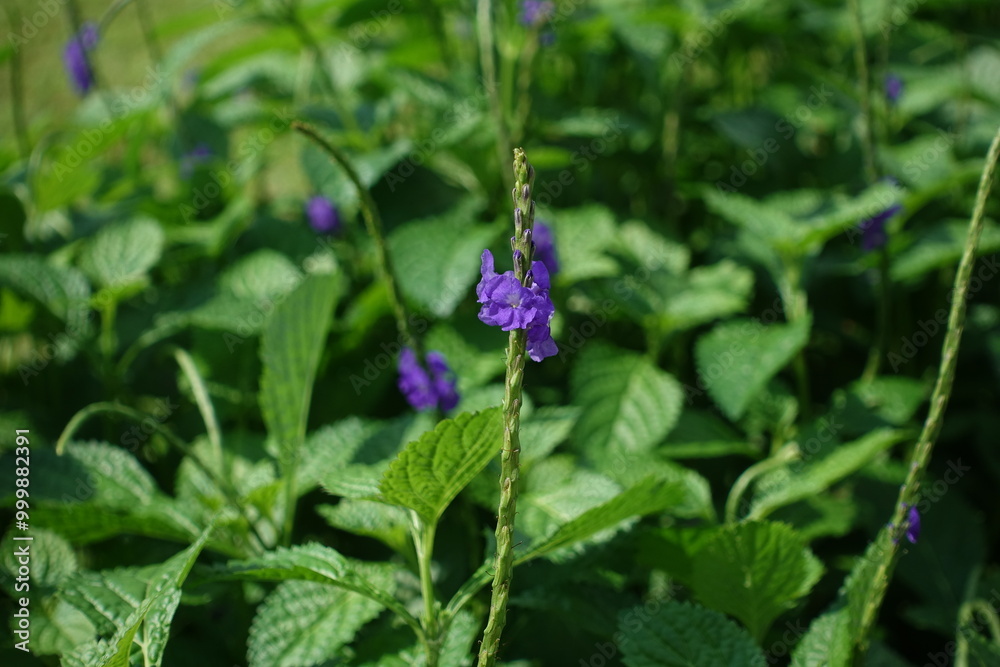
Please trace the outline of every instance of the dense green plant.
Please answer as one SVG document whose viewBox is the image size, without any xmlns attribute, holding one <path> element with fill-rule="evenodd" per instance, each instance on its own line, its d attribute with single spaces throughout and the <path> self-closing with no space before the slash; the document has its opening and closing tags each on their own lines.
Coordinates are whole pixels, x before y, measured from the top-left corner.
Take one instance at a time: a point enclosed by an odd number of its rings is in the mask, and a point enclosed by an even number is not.
<svg viewBox="0 0 1000 667">
<path fill-rule="evenodd" d="M 1000 155 L 1000 53 L 995 2 L 536 0 L 222 0 L 166 6 L 142 0 L 15 3 L 6 6 L 0 63 L 9 73 L 0 156 L 0 501 L 5 513 L 0 566 L 3 665 L 123 666 L 508 665 L 1000 665 L 1000 572 L 997 567 L 997 385 L 1000 369 L 995 171 Z"/>
</svg>

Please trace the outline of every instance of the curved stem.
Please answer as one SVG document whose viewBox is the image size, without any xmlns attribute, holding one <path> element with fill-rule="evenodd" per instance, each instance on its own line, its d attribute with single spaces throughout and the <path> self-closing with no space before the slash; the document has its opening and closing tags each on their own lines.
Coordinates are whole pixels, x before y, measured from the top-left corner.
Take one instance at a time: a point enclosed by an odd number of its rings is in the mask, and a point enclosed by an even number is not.
<svg viewBox="0 0 1000 667">
<path fill-rule="evenodd" d="M 417 339 L 410 330 L 408 314 L 396 283 L 377 206 L 368 189 L 363 183 L 350 161 L 342 151 L 320 136 L 313 127 L 300 121 L 293 121 L 292 127 L 313 141 L 331 157 L 345 172 L 354 185 L 358 192 L 361 209 L 368 233 L 375 243 L 377 263 L 381 278 L 385 284 L 396 321 L 398 332 L 405 342 L 421 356 L 421 350 Z"/>
<path fill-rule="evenodd" d="M 908 506 L 918 503 L 921 479 L 930 461 L 932 450 L 942 426 L 944 413 L 953 387 L 958 355 L 966 314 L 967 296 L 978 244 L 984 225 L 984 213 L 1000 154 L 1000 128 L 998 128 L 987 155 L 965 244 L 955 279 L 952 300 L 939 370 L 930 401 L 930 408 L 917 443 L 911 452 L 909 469 L 905 482 L 900 488 L 891 523 L 882 529 L 876 539 L 879 543 L 881 556 L 872 578 L 854 642 L 855 656 L 859 659 L 867 653 L 869 637 L 898 558 L 898 530 L 888 526 L 903 526 Z"/>
<path fill-rule="evenodd" d="M 206 385 L 191 356 L 184 350 L 177 347 L 174 351 L 175 358 L 191 385 L 193 394 L 206 427 L 206 431 L 220 470 L 224 470 L 224 461 L 222 445 L 221 432 L 213 405 L 209 396 Z"/>
<path fill-rule="evenodd" d="M 800 452 L 797 446 L 791 445 L 781 449 L 773 456 L 750 466 L 740 475 L 732 486 L 725 505 L 725 523 L 732 523 L 736 521 L 740 498 L 741 498 L 752 481 L 763 474 L 782 467 L 800 456 Z"/>
</svg>

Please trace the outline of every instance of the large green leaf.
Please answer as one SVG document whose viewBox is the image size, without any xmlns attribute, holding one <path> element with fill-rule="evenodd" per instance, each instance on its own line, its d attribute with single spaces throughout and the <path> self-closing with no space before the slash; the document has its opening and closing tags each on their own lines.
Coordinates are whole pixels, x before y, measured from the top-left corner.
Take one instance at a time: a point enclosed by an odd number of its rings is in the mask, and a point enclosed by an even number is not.
<svg viewBox="0 0 1000 667">
<path fill-rule="evenodd" d="M 816 618 L 810 625 L 808 630 L 795 647 L 792 657 L 792 667 L 846 667 L 851 664 L 851 649 L 846 610 L 841 609 L 828 612 Z"/>
<path fill-rule="evenodd" d="M 101 288 L 111 288 L 113 292 L 123 292 L 134 284 L 143 282 L 149 269 L 159 261 L 164 245 L 164 233 L 158 221 L 144 217 L 138 217 L 127 221 L 107 225 L 88 241 L 80 254 L 80 268 Z"/>
<path fill-rule="evenodd" d="M 765 667 L 767 663 L 764 656 L 744 630 L 718 612 L 684 602 L 667 601 L 650 613 L 649 604 L 624 611 L 620 614 L 617 637 L 622 637 L 623 663 L 630 667 Z"/>
<path fill-rule="evenodd" d="M 748 519 L 762 519 L 778 508 L 818 495 L 835 483 L 863 467 L 877 455 L 907 437 L 906 433 L 897 430 L 881 429 L 870 433 L 855 441 L 838 446 L 827 455 L 810 460 L 800 470 L 796 470 L 779 484 L 769 486 L 765 493 L 754 498 Z"/>
<path fill-rule="evenodd" d="M 221 573 L 225 577 L 269 581 L 303 580 L 332 585 L 357 593 L 391 609 L 404 618 L 412 618 L 393 597 L 394 581 L 386 572 L 391 566 L 383 567 L 349 559 L 330 547 L 314 543 L 287 548 L 280 548 L 253 559 L 229 562 Z"/>
<path fill-rule="evenodd" d="M 443 420 L 435 428 L 407 446 L 391 464 L 379 486 L 385 502 L 413 509 L 430 524 L 435 524 L 448 505 L 458 494 L 498 453 L 502 445 L 502 424 L 500 408 L 493 408 L 477 413 L 464 413 L 452 419 Z"/>
<path fill-rule="evenodd" d="M 161 664 L 173 616 L 181 599 L 181 588 L 212 530 L 210 525 L 192 545 L 160 565 L 141 569 L 116 570 L 105 573 L 81 573 L 64 587 L 63 595 L 75 606 L 105 628 L 110 624 L 115 630 L 110 638 L 88 642 L 63 657 L 65 667 L 130 667 L 133 643 L 140 645 L 142 667 L 157 667 Z"/>
<path fill-rule="evenodd" d="M 404 295 L 422 308 L 441 318 L 449 316 L 461 302 L 469 297 L 469 289 L 479 279 L 480 259 L 482 252 L 496 236 L 495 228 L 473 222 L 482 204 L 471 200 L 445 216 L 410 222 L 394 231 L 389 237 L 388 245 L 398 283 Z M 502 271 L 503 259 L 498 257 L 498 268 Z"/>
<path fill-rule="evenodd" d="M 257 611 L 250 629 L 247 654 L 250 667 L 311 667 L 337 658 L 339 650 L 350 642 L 359 629 L 378 615 L 384 606 L 356 593 L 320 583 L 294 580 L 284 582 L 268 595 Z"/>
<path fill-rule="evenodd" d="M 262 336 L 260 355 L 263 369 L 260 385 L 260 405 L 269 435 L 279 444 L 279 459 L 283 472 L 287 474 L 296 468 L 305 434 L 315 376 L 329 327 L 340 284 L 335 276 L 319 274 L 307 279 L 277 307 Z"/>
<path fill-rule="evenodd" d="M 583 410 L 574 430 L 575 438 L 587 456 L 598 462 L 649 451 L 661 443 L 679 418 L 684 398 L 680 384 L 670 375 L 641 355 L 602 344 L 592 343 L 585 347 L 572 375 L 573 403 Z"/>
<path fill-rule="evenodd" d="M 720 527 L 697 553 L 693 564 L 692 587 L 697 597 L 707 606 L 737 617 L 758 641 L 762 640 L 775 618 L 808 592 L 820 577 L 823 567 L 794 530 L 785 524 L 766 522 L 748 522 Z"/>
<path fill-rule="evenodd" d="M 518 558 L 518 563 L 542 556 L 583 541 L 599 532 L 616 526 L 629 518 L 657 513 L 681 502 L 686 494 L 682 484 L 678 482 L 671 482 L 649 477 L 607 501 L 586 511 L 563 525 L 550 536 L 539 544 L 533 545 L 525 555 Z"/>
<path fill-rule="evenodd" d="M 695 351 L 696 362 L 700 378 L 699 387 L 706 387 L 713 400 L 730 419 L 737 420 L 772 377 L 782 369 L 808 342 L 811 322 L 808 317 L 793 324 L 773 324 L 767 327 L 757 320 L 732 320 L 719 325 L 698 340 Z"/>
<path fill-rule="evenodd" d="M 67 331 L 72 334 L 84 335 L 89 331 L 88 318 L 91 290 L 84 275 L 75 268 L 55 265 L 36 255 L 2 255 L 0 259 L 0 285 L 7 285 L 24 295 L 32 297 L 47 308 L 52 314 L 68 324 Z"/>
</svg>

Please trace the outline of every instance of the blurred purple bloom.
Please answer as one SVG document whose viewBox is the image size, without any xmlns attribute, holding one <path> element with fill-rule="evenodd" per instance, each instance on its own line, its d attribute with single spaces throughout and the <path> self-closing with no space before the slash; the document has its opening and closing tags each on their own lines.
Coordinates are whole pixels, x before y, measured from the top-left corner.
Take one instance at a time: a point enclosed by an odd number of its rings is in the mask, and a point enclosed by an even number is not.
<svg viewBox="0 0 1000 667">
<path fill-rule="evenodd" d="M 535 248 L 534 259 L 543 262 L 548 270 L 549 274 L 554 274 L 558 272 L 559 268 L 559 264 L 554 245 L 553 236 L 550 228 L 542 222 L 536 221 L 533 228 L 533 240 L 535 244 Z"/>
<path fill-rule="evenodd" d="M 184 179 L 190 178 L 193 173 L 196 166 L 207 162 L 213 157 L 213 152 L 209 146 L 203 143 L 200 143 L 182 158 L 180 166 L 180 173 Z"/>
<path fill-rule="evenodd" d="M 521 5 L 521 12 L 519 16 L 519 20 L 521 24 L 527 27 L 531 27 L 540 25 L 550 19 L 555 9 L 554 3 L 549 0 L 522 0 Z"/>
<path fill-rule="evenodd" d="M 407 347 L 401 351 L 398 364 L 399 374 L 398 387 L 412 407 L 420 412 L 438 407 L 443 411 L 452 410 L 457 404 L 459 399 L 456 389 L 455 377 L 441 353 L 432 351 L 427 354 L 427 364 L 430 369 L 430 375 L 419 362 L 414 351 Z"/>
<path fill-rule="evenodd" d="M 71 81 L 77 91 L 81 96 L 86 94 L 94 84 L 93 72 L 87 58 L 86 53 L 93 50 L 97 44 L 98 36 L 97 27 L 92 23 L 85 23 L 81 28 L 80 32 L 67 43 L 63 55 L 64 62 Z"/>
<path fill-rule="evenodd" d="M 338 211 L 332 202 L 322 195 L 318 195 L 311 198 L 306 205 L 306 212 L 309 219 L 310 226 L 317 232 L 327 234 L 334 234 L 340 231 L 341 225 Z"/>
<path fill-rule="evenodd" d="M 526 287 L 517 280 L 513 271 L 508 271 L 502 274 L 496 274 L 492 253 L 487 249 L 482 252 L 481 281 L 476 287 L 478 302 L 482 304 L 478 318 L 487 325 L 500 327 L 504 332 L 522 328 L 527 330 L 529 356 L 536 361 L 557 354 L 557 348 L 551 336 L 548 324 L 554 314 L 554 307 L 548 293 L 550 285 L 549 272 L 542 261 L 533 261 L 530 272 L 531 288 Z"/>
<path fill-rule="evenodd" d="M 866 251 L 870 251 L 884 246 L 887 241 L 887 236 L 885 228 L 886 223 L 895 215 L 902 210 L 902 205 L 895 203 L 873 217 L 864 220 L 860 224 L 860 228 L 862 232 L 862 248 Z"/>
<path fill-rule="evenodd" d="M 906 529 L 905 533 L 908 540 L 914 544 L 917 542 L 921 529 L 921 522 L 919 513 L 917 509 L 916 505 L 910 505 L 907 513 L 906 524 Z"/>
<path fill-rule="evenodd" d="M 888 74 L 885 79 L 885 94 L 887 99 L 891 105 L 895 105 L 903 92 L 903 81 L 896 75 L 892 74 Z"/>
<path fill-rule="evenodd" d="M 431 375 L 433 388 L 437 396 L 439 408 L 443 411 L 448 411 L 457 406 L 459 399 L 456 387 L 456 378 L 442 354 L 435 351 L 429 351 L 426 356 L 426 360 Z"/>
</svg>

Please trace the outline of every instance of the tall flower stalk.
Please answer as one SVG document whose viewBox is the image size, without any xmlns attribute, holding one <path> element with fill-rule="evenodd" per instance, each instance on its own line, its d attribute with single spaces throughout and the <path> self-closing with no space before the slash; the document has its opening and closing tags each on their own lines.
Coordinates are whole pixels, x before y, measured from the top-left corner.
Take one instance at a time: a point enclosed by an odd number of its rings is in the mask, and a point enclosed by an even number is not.
<svg viewBox="0 0 1000 667">
<path fill-rule="evenodd" d="M 495 664 L 501 636 L 505 624 L 513 567 L 513 535 L 518 492 L 520 443 L 519 434 L 523 378 L 528 341 L 528 324 L 520 322 L 517 327 L 510 329 L 507 354 L 505 389 L 503 404 L 503 445 L 501 455 L 500 496 L 496 537 L 495 571 L 492 587 L 490 611 L 478 659 L 478 667 L 489 667 Z M 524 290 L 531 290 L 533 280 L 531 273 L 533 248 L 531 230 L 534 218 L 534 206 L 532 198 L 534 171 L 521 148 L 514 149 L 514 167 L 515 185 L 513 189 L 515 232 L 511 242 L 514 258 L 513 275 Z M 490 278 L 484 269 L 484 286 Z M 501 281 L 503 276 L 491 278 L 497 282 Z"/>
<path fill-rule="evenodd" d="M 990 146 L 978 189 L 976 201 L 962 255 L 954 283 L 953 296 L 938 375 L 930 401 L 930 408 L 918 441 L 912 452 L 906 480 L 900 489 L 892 521 L 876 538 L 879 556 L 866 595 L 861 619 L 854 638 L 856 655 L 859 659 L 867 653 L 869 642 L 868 636 L 875 621 L 899 555 L 899 535 L 902 530 L 912 530 L 913 519 L 909 510 L 919 502 L 920 483 L 930 460 L 933 447 L 942 427 L 944 414 L 953 387 L 959 348 L 966 315 L 967 296 L 978 244 L 984 225 L 984 211 L 1000 155 L 1000 128 Z"/>
</svg>

